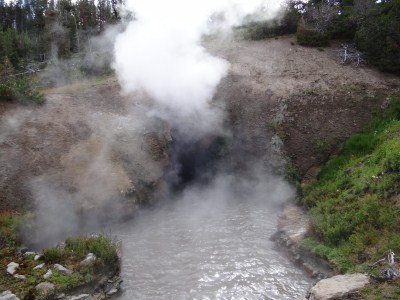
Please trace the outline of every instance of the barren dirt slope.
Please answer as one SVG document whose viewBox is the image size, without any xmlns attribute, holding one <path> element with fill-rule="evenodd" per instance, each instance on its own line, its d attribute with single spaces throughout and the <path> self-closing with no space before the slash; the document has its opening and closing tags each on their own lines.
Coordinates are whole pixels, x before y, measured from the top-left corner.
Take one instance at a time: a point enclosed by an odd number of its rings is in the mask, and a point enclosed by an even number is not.
<svg viewBox="0 0 400 300">
<path fill-rule="evenodd" d="M 109 78 L 47 91 L 47 102 L 42 108 L 20 107 L 7 103 L 0 103 L 0 209 L 18 209 L 32 207 L 37 199 L 70 197 L 79 209 L 94 209 L 99 206 L 107 209 L 98 212 L 108 214 L 112 211 L 125 210 L 145 200 L 149 193 L 158 185 L 167 162 L 165 150 L 169 139 L 167 126 L 158 120 L 148 120 L 142 110 L 146 101 L 141 95 L 121 97 L 119 86 L 115 79 Z M 237 41 L 225 38 L 211 38 L 204 44 L 215 54 L 228 60 L 231 64 L 230 74 L 220 83 L 215 99 L 226 104 L 228 122 L 232 127 L 234 143 L 232 160 L 240 167 L 240 163 L 254 158 L 257 164 L 260 160 L 267 166 L 277 167 L 271 155 L 280 154 L 283 148 L 304 173 L 310 172 L 330 154 L 329 149 L 351 134 L 363 128 L 370 118 L 372 110 L 383 105 L 388 95 L 399 89 L 399 79 L 367 68 L 356 68 L 340 64 L 337 57 L 337 46 L 321 50 L 296 46 L 294 37 L 286 36 L 281 38 L 258 41 Z"/>
<path fill-rule="evenodd" d="M 400 81 L 398 77 L 386 75 L 367 67 L 356 67 L 341 64 L 338 53 L 339 44 L 323 49 L 310 48 L 297 45 L 295 36 L 285 36 L 280 38 L 257 41 L 236 41 L 232 39 L 218 37 L 207 41 L 207 46 L 216 54 L 227 59 L 231 64 L 231 69 L 228 77 L 224 79 L 218 91 L 216 99 L 225 99 L 239 147 L 259 158 L 263 157 L 264 164 L 271 165 L 271 154 L 280 153 L 283 148 L 303 174 L 309 172 L 312 176 L 315 168 L 330 155 L 330 149 L 338 145 L 349 135 L 362 129 L 371 118 L 371 112 L 385 105 L 387 96 L 399 91 Z"/>
<path fill-rule="evenodd" d="M 113 213 L 120 215 L 127 215 L 141 202 L 145 201 L 162 176 L 167 160 L 165 151 L 168 138 L 159 120 L 148 120 L 143 112 L 142 106 L 147 100 L 139 95 L 121 96 L 119 86 L 115 78 L 107 78 L 91 82 L 83 82 L 46 91 L 46 104 L 42 107 L 20 107 L 6 103 L 1 103 L 2 111 L 0 127 L 0 209 L 27 209 L 34 206 L 44 209 L 43 206 L 50 207 L 53 200 L 63 202 L 58 198 L 63 198 L 73 206 L 65 208 L 81 211 L 85 210 L 112 217 Z"/>
</svg>

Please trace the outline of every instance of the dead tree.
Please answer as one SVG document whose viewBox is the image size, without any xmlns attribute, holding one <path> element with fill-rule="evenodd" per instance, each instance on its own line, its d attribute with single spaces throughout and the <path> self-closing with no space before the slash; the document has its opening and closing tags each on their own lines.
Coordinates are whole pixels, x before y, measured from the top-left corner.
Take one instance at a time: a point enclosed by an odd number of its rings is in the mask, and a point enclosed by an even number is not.
<svg viewBox="0 0 400 300">
<path fill-rule="evenodd" d="M 340 62 L 343 64 L 349 64 L 353 65 L 357 67 L 363 64 L 365 64 L 365 61 L 363 57 L 363 53 L 357 50 L 353 45 L 343 44 L 340 46 L 342 47 L 339 51 Z"/>
</svg>

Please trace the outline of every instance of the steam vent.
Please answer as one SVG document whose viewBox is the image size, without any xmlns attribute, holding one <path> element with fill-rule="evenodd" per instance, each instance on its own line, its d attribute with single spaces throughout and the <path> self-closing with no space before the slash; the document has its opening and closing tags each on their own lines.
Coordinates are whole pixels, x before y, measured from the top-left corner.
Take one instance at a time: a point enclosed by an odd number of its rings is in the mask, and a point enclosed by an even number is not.
<svg viewBox="0 0 400 300">
<path fill-rule="evenodd" d="M 0 1 L 0 269 L 0 300 L 106 300 L 249 299 L 255 300 L 400 299 L 399 274 L 400 237 L 399 232 L 400 150 L 400 40 L 399 1 L 273 0 L 202 0 L 20 1 Z"/>
</svg>

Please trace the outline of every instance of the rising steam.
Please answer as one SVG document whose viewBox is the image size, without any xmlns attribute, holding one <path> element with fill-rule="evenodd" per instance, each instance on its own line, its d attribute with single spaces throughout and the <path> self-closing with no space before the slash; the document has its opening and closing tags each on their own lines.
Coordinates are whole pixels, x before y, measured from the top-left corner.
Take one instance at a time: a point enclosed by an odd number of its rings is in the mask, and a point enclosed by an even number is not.
<svg viewBox="0 0 400 300">
<path fill-rule="evenodd" d="M 143 92 L 152 98 L 154 105 L 150 113 L 166 121 L 181 135 L 186 135 L 185 142 L 198 141 L 206 134 L 220 132 L 222 125 L 221 111 L 212 106 L 211 101 L 221 79 L 228 73 L 229 63 L 223 59 L 212 56 L 202 44 L 202 36 L 240 25 L 250 14 L 259 19 L 273 19 L 281 8 L 281 1 L 248 0 L 127 0 L 126 9 L 135 16 L 123 33 L 117 34 L 118 27 L 96 41 L 92 41 L 91 45 L 104 51 L 107 55 L 86 58 L 87 61 L 102 65 L 112 57 L 107 51 L 115 36 L 114 53 L 115 60 L 113 65 L 124 93 Z M 158 148 L 157 137 L 150 135 L 158 130 L 150 128 L 153 122 L 146 120 L 141 111 L 122 116 L 115 112 L 86 114 L 82 116 L 71 113 L 65 123 L 78 124 L 83 119 L 90 129 L 85 137 L 61 157 L 62 173 L 55 179 L 51 172 L 31 183 L 33 194 L 37 202 L 38 218 L 36 242 L 46 244 L 73 233 L 100 227 L 105 215 L 117 218 L 125 213 L 126 202 L 132 199 L 142 199 L 139 181 L 145 178 L 149 186 L 160 178 L 154 157 L 145 152 L 147 143 L 164 151 L 164 143 Z M 227 189 L 243 178 L 238 177 L 221 187 L 221 192 L 230 196 Z M 273 180 L 256 174 L 255 184 Z M 284 198 L 292 191 L 286 186 L 279 186 Z M 50 73 L 52 79 L 64 79 L 57 75 L 62 69 L 56 67 L 54 73 Z M 19 123 L 9 121 L 10 133 L 17 130 Z M 46 120 L 62 123 L 51 114 L 46 114 Z M 214 195 L 191 190 L 202 196 L 214 197 Z M 90 218 L 82 213 L 93 212 L 95 208 L 99 208 Z M 163 155 L 155 153 L 161 165 Z M 134 99 L 136 108 L 140 107 L 138 99 Z M 213 192 L 220 189 L 212 184 Z M 113 99 L 107 99 L 103 102 L 111 103 Z M 217 180 L 226 176 L 218 174 Z M 281 194 L 275 193 L 281 202 Z M 139 182 L 130 182 L 134 177 Z M 185 193 L 185 199 L 192 195 Z M 124 203 L 118 208 L 118 201 Z M 59 186 L 55 181 L 64 182 Z M 136 194 L 130 198 L 125 195 Z M 251 185 L 250 189 L 258 188 Z"/>
<path fill-rule="evenodd" d="M 127 0 L 127 7 L 135 16 L 135 20 L 130 23 L 125 32 L 119 35 L 115 44 L 115 62 L 114 67 L 125 92 L 132 92 L 138 90 L 143 90 L 155 100 L 157 105 L 157 114 L 167 120 L 176 128 L 185 128 L 193 134 L 197 132 L 216 130 L 219 120 L 217 111 L 210 108 L 210 101 L 219 82 L 227 74 L 229 66 L 228 62 L 220 58 L 214 57 L 201 45 L 201 39 L 203 35 L 212 33 L 217 30 L 227 29 L 241 24 L 245 18 L 251 14 L 256 14 L 258 18 L 272 18 L 277 14 L 281 6 L 281 1 L 265 0 L 175 0 L 166 1 L 159 0 Z"/>
</svg>

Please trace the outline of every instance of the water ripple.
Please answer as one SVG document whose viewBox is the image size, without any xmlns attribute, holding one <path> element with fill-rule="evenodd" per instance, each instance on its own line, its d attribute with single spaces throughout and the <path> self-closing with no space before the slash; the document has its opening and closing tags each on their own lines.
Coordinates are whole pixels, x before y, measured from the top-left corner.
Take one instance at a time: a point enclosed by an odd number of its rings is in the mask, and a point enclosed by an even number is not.
<svg viewBox="0 0 400 300">
<path fill-rule="evenodd" d="M 124 281 L 122 294 L 119 299 L 179 299 L 264 299 L 302 299 L 310 285 L 310 281 L 301 270 L 297 269 L 280 253 L 275 251 L 269 237 L 273 234 L 276 224 L 275 212 L 266 205 L 256 205 L 245 200 L 225 206 L 218 212 L 213 211 L 208 214 L 196 214 L 196 209 L 208 209 L 203 207 L 181 208 L 177 205 L 162 210 L 143 213 L 131 224 L 117 230 L 123 242 L 122 274 Z"/>
</svg>

